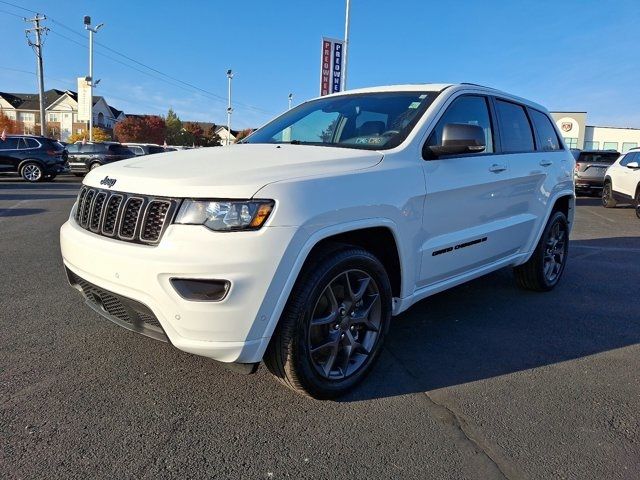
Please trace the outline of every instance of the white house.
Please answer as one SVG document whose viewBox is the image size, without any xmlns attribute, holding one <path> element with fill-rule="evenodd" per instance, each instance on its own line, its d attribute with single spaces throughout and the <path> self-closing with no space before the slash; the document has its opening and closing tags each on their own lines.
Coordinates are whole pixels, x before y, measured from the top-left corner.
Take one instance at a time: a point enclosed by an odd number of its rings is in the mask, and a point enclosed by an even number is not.
<svg viewBox="0 0 640 480">
<path fill-rule="evenodd" d="M 53 89 L 45 91 L 45 110 L 48 136 L 65 141 L 72 133 L 82 133 L 88 129 L 88 122 L 79 122 L 77 118 L 78 106 L 77 93 L 69 90 L 65 91 Z M 13 120 L 17 121 L 24 133 L 40 133 L 39 100 L 39 94 L 27 94 L 0 92 L 0 111 Z M 126 117 L 123 112 L 109 105 L 102 96 L 93 96 L 93 105 L 94 126 L 106 129 L 111 133 L 115 124 Z"/>
</svg>

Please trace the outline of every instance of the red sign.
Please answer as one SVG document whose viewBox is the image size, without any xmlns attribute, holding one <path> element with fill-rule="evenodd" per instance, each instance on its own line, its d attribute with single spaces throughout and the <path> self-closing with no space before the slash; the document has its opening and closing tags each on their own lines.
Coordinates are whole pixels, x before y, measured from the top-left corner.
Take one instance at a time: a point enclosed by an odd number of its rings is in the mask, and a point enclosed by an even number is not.
<svg viewBox="0 0 640 480">
<path fill-rule="evenodd" d="M 331 80 L 332 72 L 331 68 L 332 46 L 331 41 L 323 39 L 322 45 L 321 68 L 321 85 L 320 94 L 321 96 L 328 95 L 331 91 Z"/>
</svg>

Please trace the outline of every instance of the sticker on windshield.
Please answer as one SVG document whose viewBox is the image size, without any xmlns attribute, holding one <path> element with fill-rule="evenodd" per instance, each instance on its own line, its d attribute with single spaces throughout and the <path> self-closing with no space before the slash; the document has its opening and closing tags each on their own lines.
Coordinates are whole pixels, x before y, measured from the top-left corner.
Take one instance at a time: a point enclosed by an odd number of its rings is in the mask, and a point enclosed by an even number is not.
<svg viewBox="0 0 640 480">
<path fill-rule="evenodd" d="M 421 103 L 416 101 L 411 103 L 408 108 L 411 109 L 415 109 L 419 107 Z"/>
<path fill-rule="evenodd" d="M 418 97 L 420 100 L 424 100 L 427 96 L 427 94 L 423 94 Z"/>
</svg>

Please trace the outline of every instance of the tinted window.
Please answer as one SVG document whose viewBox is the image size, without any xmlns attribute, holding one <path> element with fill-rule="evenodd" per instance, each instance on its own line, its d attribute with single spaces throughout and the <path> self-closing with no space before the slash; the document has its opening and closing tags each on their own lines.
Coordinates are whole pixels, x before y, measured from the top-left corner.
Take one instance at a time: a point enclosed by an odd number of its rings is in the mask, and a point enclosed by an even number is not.
<svg viewBox="0 0 640 480">
<path fill-rule="evenodd" d="M 103 153 L 107 151 L 107 145 L 103 144 L 86 144 L 82 149 L 83 152 L 98 153 Z"/>
<path fill-rule="evenodd" d="M 494 151 L 493 144 L 493 135 L 489 112 L 486 98 L 478 96 L 461 96 L 454 100 L 440 119 L 431 134 L 427 142 L 429 146 L 441 145 L 444 126 L 451 123 L 476 125 L 480 126 L 484 129 L 485 135 L 486 148 L 483 153 L 490 153 Z"/>
<path fill-rule="evenodd" d="M 6 138 L 4 141 L 0 140 L 0 150 L 10 150 L 17 149 L 18 147 L 18 142 L 19 138 Z"/>
<path fill-rule="evenodd" d="M 40 145 L 38 141 L 32 138 L 26 138 L 24 139 L 27 148 L 39 148 Z"/>
<path fill-rule="evenodd" d="M 165 151 L 164 148 L 156 146 L 152 146 L 150 147 L 149 148 L 149 153 L 153 154 L 154 153 L 162 153 Z"/>
<path fill-rule="evenodd" d="M 144 155 L 144 151 L 142 147 L 136 146 L 129 146 L 128 148 L 132 151 L 137 155 Z"/>
<path fill-rule="evenodd" d="M 80 151 L 80 145 L 78 144 L 71 144 L 73 145 L 68 145 L 67 148 L 68 153 L 76 153 Z"/>
<path fill-rule="evenodd" d="M 521 152 L 528 152 L 534 150 L 534 142 L 530 124 L 523 107 L 506 101 L 496 100 L 496 105 L 497 113 L 500 124 L 502 150 L 506 153 Z"/>
<path fill-rule="evenodd" d="M 634 152 L 630 152 L 632 153 L 627 153 L 624 157 L 620 162 L 620 166 L 625 166 L 629 163 L 634 161 L 638 161 L 638 153 Z"/>
<path fill-rule="evenodd" d="M 614 152 L 608 153 L 607 152 L 597 153 L 598 152 L 589 153 L 581 152 L 577 160 L 578 163 L 595 163 L 612 164 L 619 158 L 619 154 Z"/>
<path fill-rule="evenodd" d="M 538 146 L 538 150 L 547 151 L 552 151 L 561 149 L 557 134 L 549 118 L 543 113 L 536 110 L 530 110 L 531 117 L 539 139 L 540 143 Z"/>
<path fill-rule="evenodd" d="M 109 146 L 109 152 L 114 154 L 123 155 L 133 155 L 132 151 L 128 148 L 122 145 L 114 144 L 110 145 Z"/>
</svg>

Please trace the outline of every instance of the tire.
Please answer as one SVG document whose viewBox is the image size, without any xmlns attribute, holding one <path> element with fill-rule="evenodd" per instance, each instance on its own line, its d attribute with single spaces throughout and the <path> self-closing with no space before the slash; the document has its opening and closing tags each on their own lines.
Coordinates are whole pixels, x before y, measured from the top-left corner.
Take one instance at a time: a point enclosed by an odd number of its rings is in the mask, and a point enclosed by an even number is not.
<svg viewBox="0 0 640 480">
<path fill-rule="evenodd" d="M 527 262 L 513 269 L 518 286 L 524 289 L 536 291 L 550 291 L 559 283 L 565 268 L 568 255 L 569 238 L 568 222 L 563 212 L 553 212 L 531 257 Z"/>
<path fill-rule="evenodd" d="M 36 162 L 31 161 L 26 163 L 21 167 L 20 174 L 22 178 L 26 181 L 30 183 L 34 183 L 42 181 L 44 177 L 44 173 L 42 167 Z"/>
<path fill-rule="evenodd" d="M 636 206 L 635 207 L 636 216 L 640 219 L 640 184 L 637 189 L 635 203 Z"/>
<path fill-rule="evenodd" d="M 91 171 L 101 166 L 101 164 L 97 162 L 95 162 L 91 164 L 90 169 Z"/>
<path fill-rule="evenodd" d="M 83 177 L 86 175 L 83 173 L 73 173 L 74 176 L 79 177 Z"/>
<path fill-rule="evenodd" d="M 612 186 L 611 182 L 606 182 L 603 187 L 602 194 L 602 203 L 605 208 L 613 208 L 617 206 L 617 202 L 613 196 Z"/>
<path fill-rule="evenodd" d="M 378 259 L 367 251 L 356 247 L 344 246 L 322 252 L 307 263 L 293 289 L 265 355 L 264 362 L 271 373 L 285 385 L 300 394 L 319 399 L 327 399 L 339 397 L 355 387 L 368 374 L 378 357 L 390 323 L 392 304 L 392 293 L 387 273 Z M 347 295 L 350 290 L 354 295 Z"/>
</svg>

